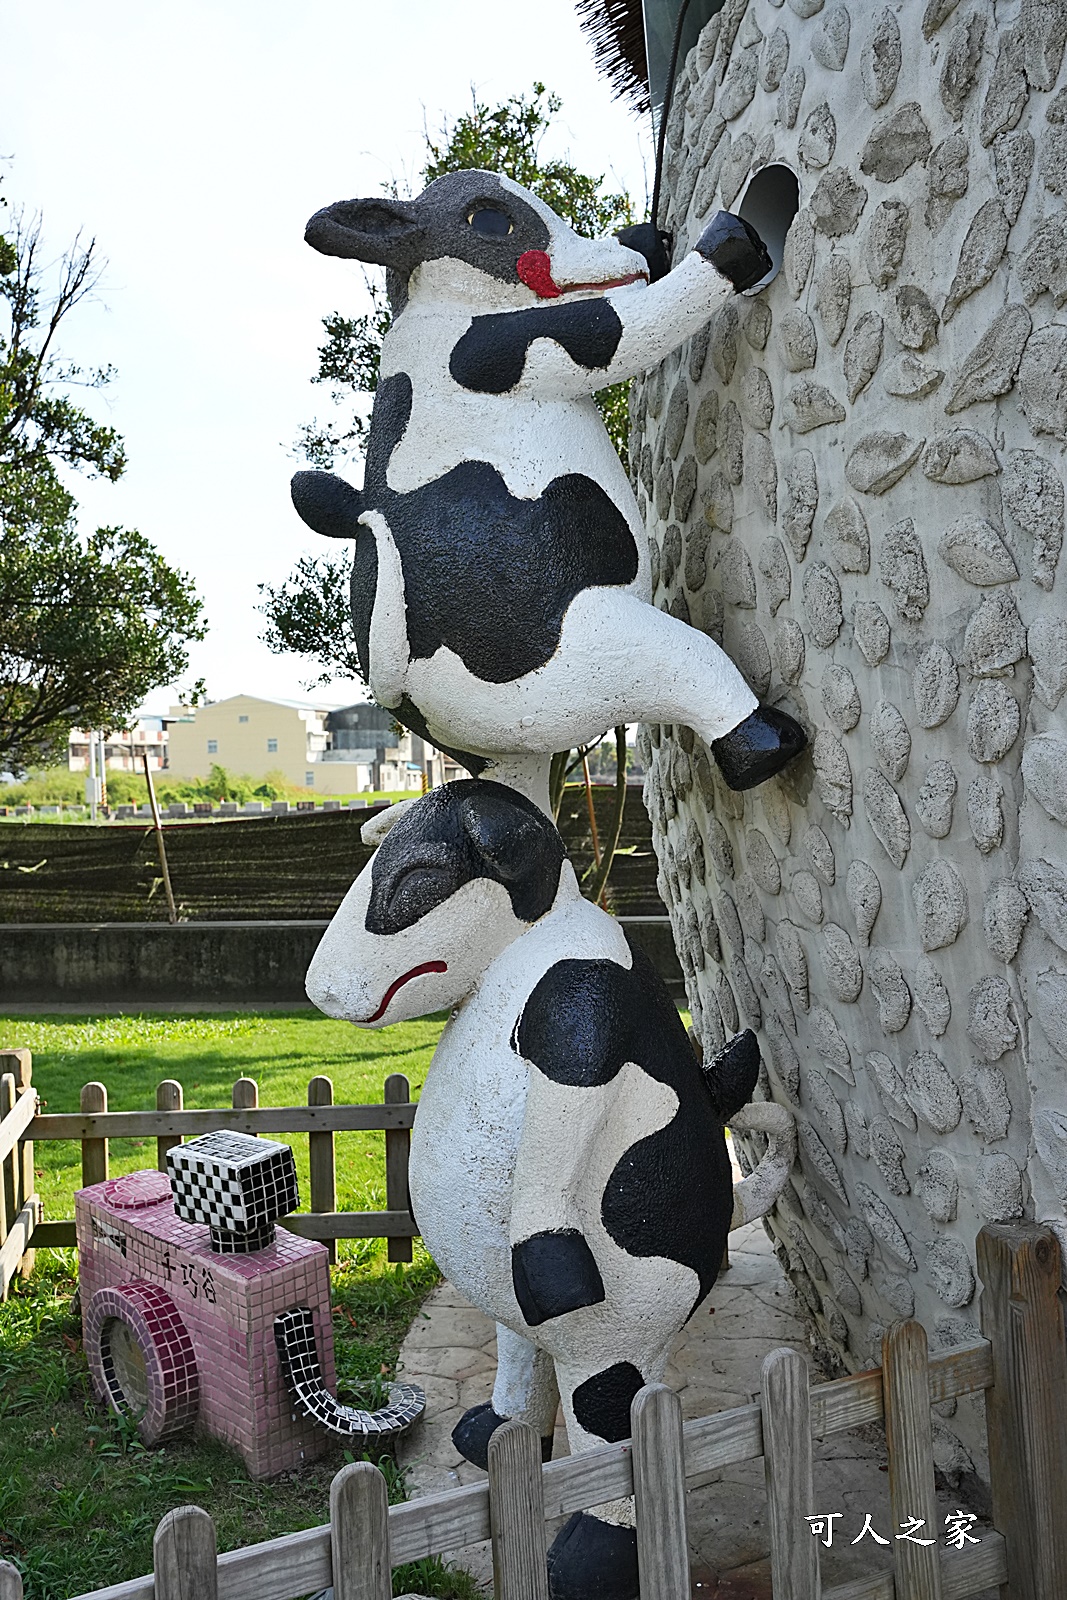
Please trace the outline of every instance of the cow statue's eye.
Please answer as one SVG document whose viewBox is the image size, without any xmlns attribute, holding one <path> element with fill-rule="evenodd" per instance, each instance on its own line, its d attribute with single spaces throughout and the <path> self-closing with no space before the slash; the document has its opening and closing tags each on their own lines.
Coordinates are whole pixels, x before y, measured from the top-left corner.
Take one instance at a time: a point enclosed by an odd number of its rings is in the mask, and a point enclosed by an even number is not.
<svg viewBox="0 0 1067 1600">
<path fill-rule="evenodd" d="M 428 864 L 415 864 L 400 874 L 389 891 L 388 900 L 389 915 L 396 919 L 399 927 L 407 926 L 449 898 L 457 889 L 456 872 L 450 868 Z"/>
<path fill-rule="evenodd" d="M 468 217 L 468 224 L 478 233 L 487 237 L 498 238 L 505 237 L 513 231 L 513 225 L 509 217 L 502 211 L 490 208 L 479 208 L 471 212 Z"/>
</svg>

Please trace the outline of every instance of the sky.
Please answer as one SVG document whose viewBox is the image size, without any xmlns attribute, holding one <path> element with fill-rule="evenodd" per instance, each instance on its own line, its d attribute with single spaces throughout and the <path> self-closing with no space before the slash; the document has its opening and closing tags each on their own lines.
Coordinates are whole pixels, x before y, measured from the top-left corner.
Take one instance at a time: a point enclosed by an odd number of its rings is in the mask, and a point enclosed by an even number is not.
<svg viewBox="0 0 1067 1600">
<path fill-rule="evenodd" d="M 78 477 L 73 484 L 84 525 L 135 526 L 190 577 L 204 600 L 211 630 L 178 684 L 159 688 L 146 704 L 157 712 L 201 676 L 212 700 L 241 692 L 302 699 L 313 670 L 303 657 L 272 655 L 260 641 L 259 583 L 281 583 L 301 554 L 321 554 L 326 545 L 299 522 L 289 500 L 288 479 L 303 463 L 291 454 L 301 424 L 329 407 L 325 389 L 311 387 L 323 315 L 367 309 L 360 265 L 318 255 L 302 242 L 307 216 L 336 199 L 377 193 L 391 180 L 417 189 L 425 125 L 434 132 L 478 99 L 493 105 L 541 80 L 564 100 L 558 122 L 543 146 L 645 201 L 654 160 L 649 124 L 610 98 L 569 0 L 541 0 L 532 14 L 500 0 L 183 0 L 179 6 L 155 0 L 0 0 L 0 57 L 5 65 L 0 124 L 0 174 L 9 205 L 42 214 L 48 260 L 57 259 L 80 229 L 107 261 L 101 289 L 65 323 L 61 353 L 92 367 L 111 362 L 117 375 L 104 392 L 78 391 L 83 405 L 124 434 L 130 466 L 117 485 Z M 359 685 L 339 680 L 313 695 L 335 705 L 364 695 Z"/>
</svg>

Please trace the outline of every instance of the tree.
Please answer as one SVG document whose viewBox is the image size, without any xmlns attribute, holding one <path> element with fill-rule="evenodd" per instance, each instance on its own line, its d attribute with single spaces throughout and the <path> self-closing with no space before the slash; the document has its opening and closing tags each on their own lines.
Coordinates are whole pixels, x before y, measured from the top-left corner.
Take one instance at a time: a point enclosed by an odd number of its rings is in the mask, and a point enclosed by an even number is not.
<svg viewBox="0 0 1067 1600">
<path fill-rule="evenodd" d="M 60 475 L 64 466 L 117 481 L 126 467 L 125 444 L 115 429 L 96 422 L 67 392 L 74 387 L 103 388 L 113 375 L 110 366 L 86 371 L 58 355 L 57 338 L 63 319 L 98 286 L 100 271 L 93 240 L 84 247 L 78 238 L 58 264 L 58 286 L 51 297 L 45 292 L 40 223 L 17 215 L 0 243 L 0 526 L 0 763 L 17 773 L 65 748 L 70 725 L 113 727 L 122 724 L 150 690 L 171 681 L 186 669 L 188 643 L 206 636 L 201 607 L 189 577 L 168 565 L 148 539 L 135 530 L 109 526 L 84 535 L 76 527 L 76 502 Z"/>
<path fill-rule="evenodd" d="M 500 172 L 539 196 L 582 235 L 605 235 L 634 222 L 632 200 L 625 194 L 606 191 L 604 178 L 582 173 L 569 158 L 542 158 L 541 144 L 561 106 L 560 98 L 535 81 L 530 96 L 516 95 L 493 108 L 473 100 L 471 109 L 434 137 L 425 133 L 424 185 L 451 171 L 476 169 Z M 318 351 L 318 369 L 311 382 L 328 387 L 334 410 L 324 422 L 317 418 L 303 427 L 297 441 L 296 452 L 314 466 L 328 470 L 363 453 L 367 430 L 367 400 L 377 388 L 381 343 L 392 319 L 381 275 L 365 274 L 372 310 L 354 319 L 335 311 L 322 319 L 326 340 Z M 326 554 L 301 560 L 280 587 L 262 584 L 265 644 L 275 652 L 291 651 L 308 656 L 319 670 L 306 684 L 309 689 L 342 677 L 360 677 L 346 595 L 350 565 L 346 558 Z M 595 398 L 622 463 L 628 467 L 628 381 L 598 391 Z"/>
</svg>

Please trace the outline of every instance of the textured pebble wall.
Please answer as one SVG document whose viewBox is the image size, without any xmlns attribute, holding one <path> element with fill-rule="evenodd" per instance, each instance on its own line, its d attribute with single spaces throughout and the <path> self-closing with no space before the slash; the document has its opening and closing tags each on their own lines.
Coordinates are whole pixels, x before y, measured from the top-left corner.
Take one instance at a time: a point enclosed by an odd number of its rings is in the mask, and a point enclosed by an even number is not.
<svg viewBox="0 0 1067 1600">
<path fill-rule="evenodd" d="M 722 641 L 759 695 L 800 717 L 812 748 L 788 775 L 742 797 L 725 790 L 704 747 L 684 728 L 643 729 L 654 837 L 696 1024 L 708 1048 L 744 1024 L 759 1028 L 767 1069 L 761 1090 L 798 1112 L 801 1161 L 770 1223 L 781 1258 L 811 1315 L 816 1343 L 851 1371 L 879 1361 L 884 1326 L 914 1312 L 937 1346 L 974 1336 L 978 1323 L 974 1236 L 985 1221 L 1027 1216 L 1063 1224 L 1067 1184 L 1067 575 L 1061 563 L 1067 406 L 1067 5 L 906 0 L 885 7 L 800 0 L 727 0 L 681 69 L 667 142 L 668 222 L 684 249 L 716 209 L 738 207 L 751 174 L 778 160 L 798 174 L 801 199 L 778 278 L 758 298 L 737 298 L 697 338 L 634 387 L 633 477 L 652 536 L 657 603 Z M 981 1410 L 972 1398 L 942 1405 L 934 1436 L 940 1465 L 982 1470 Z"/>
</svg>

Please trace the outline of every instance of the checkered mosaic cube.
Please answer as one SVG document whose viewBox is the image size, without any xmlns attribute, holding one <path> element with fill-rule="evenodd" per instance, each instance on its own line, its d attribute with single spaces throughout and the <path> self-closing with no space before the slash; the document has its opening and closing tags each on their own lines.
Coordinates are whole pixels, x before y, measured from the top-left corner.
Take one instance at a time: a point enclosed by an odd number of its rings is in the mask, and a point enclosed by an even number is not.
<svg viewBox="0 0 1067 1600">
<path fill-rule="evenodd" d="M 218 1130 L 167 1151 L 167 1163 L 176 1214 L 187 1222 L 208 1225 L 213 1248 L 220 1253 L 244 1253 L 265 1247 L 274 1237 L 274 1221 L 298 1208 L 299 1196 L 293 1152 L 288 1145 L 228 1130 Z"/>
</svg>

